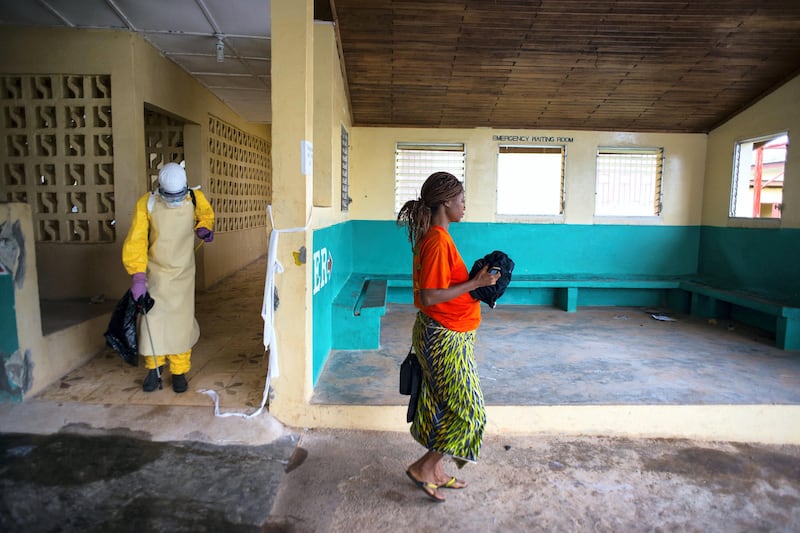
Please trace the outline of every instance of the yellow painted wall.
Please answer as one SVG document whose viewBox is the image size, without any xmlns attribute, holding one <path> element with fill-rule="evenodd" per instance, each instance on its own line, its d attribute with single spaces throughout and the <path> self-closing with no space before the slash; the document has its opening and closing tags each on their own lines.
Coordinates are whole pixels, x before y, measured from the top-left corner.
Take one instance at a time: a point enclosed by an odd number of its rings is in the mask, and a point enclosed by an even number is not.
<svg viewBox="0 0 800 533">
<path fill-rule="evenodd" d="M 333 225 L 348 218 L 348 214 L 340 209 L 341 181 L 341 126 L 351 129 L 350 112 L 332 24 L 311 21 L 313 3 L 309 0 L 272 0 L 271 7 L 273 65 L 273 160 L 275 225 L 279 229 L 303 227 L 311 213 L 310 230 L 305 232 L 279 234 L 277 258 L 284 267 L 284 272 L 276 276 L 276 286 L 282 301 L 275 319 L 280 374 L 272 384 L 276 394 L 270 404 L 270 412 L 286 424 L 297 424 L 308 415 L 308 401 L 312 394 L 312 337 L 311 258 L 313 250 L 312 229 Z M 301 175 L 300 141 L 313 139 L 313 176 Z M 299 266 L 292 257 L 302 247 L 306 248 L 308 262 Z"/>
<path fill-rule="evenodd" d="M 88 358 L 99 351 L 105 343 L 103 333 L 108 325 L 108 315 L 102 315 L 83 322 L 70 328 L 43 336 L 39 299 L 40 295 L 38 283 L 37 262 L 30 205 L 21 203 L 0 203 L 0 219 L 9 224 L 20 224 L 23 242 L 18 244 L 25 250 L 25 262 L 18 265 L 25 270 L 20 274 L 14 271 L 20 282 L 14 286 L 14 298 L 16 317 L 16 327 L 20 352 L 30 359 L 32 376 L 30 376 L 31 388 L 25 392 L 25 398 L 31 398 L 56 380 L 86 362 Z"/>
<path fill-rule="evenodd" d="M 149 104 L 198 125 L 200 133 L 194 137 L 194 146 L 186 145 L 187 157 L 194 153 L 195 157 L 187 162 L 190 185 L 207 185 L 207 158 L 203 156 L 207 142 L 207 115 L 211 113 L 247 132 L 265 138 L 270 138 L 270 126 L 247 123 L 176 65 L 162 56 L 148 43 L 133 33 L 121 31 L 4 27 L 0 35 L 0 46 L 15 53 L 8 54 L 0 66 L 0 74 L 111 74 L 112 92 L 117 240 L 112 244 L 88 244 L 72 245 L 41 243 L 37 245 L 40 296 L 46 299 L 92 296 L 98 294 L 121 295 L 131 283 L 121 264 L 121 246 L 129 228 L 134 205 L 139 196 L 146 192 L 144 132 L 144 104 Z M 204 246 L 198 258 L 198 269 L 204 276 L 199 285 L 208 285 L 264 254 L 266 250 L 265 230 L 258 229 L 218 235 L 212 246 Z"/>
<path fill-rule="evenodd" d="M 314 164 L 313 187 L 313 227 L 324 227 L 340 222 L 348 217 L 348 212 L 341 212 L 341 126 L 351 131 L 350 111 L 337 49 L 333 24 L 315 20 L 314 27 Z"/>
<path fill-rule="evenodd" d="M 669 134 L 567 131 L 468 129 L 356 128 L 351 133 L 351 195 L 353 199 L 350 216 L 355 219 L 385 220 L 394 218 L 394 155 L 396 142 L 463 142 L 466 146 L 466 222 L 524 221 L 519 217 L 496 217 L 497 147 L 502 144 L 538 144 L 527 142 L 502 142 L 493 140 L 494 136 L 560 137 L 571 138 L 573 142 L 566 142 L 565 212 L 563 217 L 539 217 L 528 221 L 575 224 L 612 223 L 635 224 L 700 225 L 705 162 L 706 136 L 702 134 Z M 596 150 L 600 146 L 664 147 L 665 162 L 662 180 L 663 208 L 661 217 L 632 218 L 594 217 L 594 194 Z"/>
<path fill-rule="evenodd" d="M 800 76 L 797 76 L 752 106 L 709 133 L 703 209 L 703 224 L 713 226 L 734 226 L 800 228 Z M 734 147 L 736 142 L 788 130 L 790 143 L 785 168 L 782 219 L 732 219 L 728 218 L 732 180 Z"/>
<path fill-rule="evenodd" d="M 253 124 L 243 120 L 215 96 L 173 63 L 165 58 L 146 41 L 132 36 L 132 44 L 134 48 L 134 79 L 136 83 L 137 101 L 148 103 L 200 126 L 195 136 L 185 135 L 186 169 L 191 185 L 202 185 L 203 189 L 208 190 L 209 162 L 206 152 L 208 144 L 208 114 L 212 115 L 250 134 L 267 139 L 271 139 L 271 128 L 267 125 Z M 265 228 L 254 228 L 247 230 L 216 234 L 213 243 L 201 247 L 197 255 L 198 271 L 204 278 L 197 280 L 200 288 L 211 285 L 265 254 L 267 244 Z M 137 153 L 137 161 L 144 161 L 143 135 L 139 134 L 141 153 Z M 137 119 L 140 123 L 144 117 L 138 112 Z M 138 181 L 145 185 L 144 178 L 140 174 Z M 129 217 L 127 217 L 124 232 L 129 226 Z M 143 125 L 135 131 L 143 132 Z M 146 192 L 146 188 L 138 193 Z"/>
<path fill-rule="evenodd" d="M 282 230 L 305 227 L 313 201 L 313 172 L 303 173 L 301 142 L 314 140 L 314 46 L 313 3 L 309 0 L 273 0 L 269 3 L 272 32 L 272 116 L 273 208 L 275 228 Z M 279 373 L 272 385 L 276 392 L 270 404 L 270 411 L 284 423 L 292 424 L 304 410 L 311 395 L 312 339 L 311 271 L 310 262 L 295 264 L 292 253 L 305 247 L 311 260 L 311 231 L 278 233 L 277 259 L 285 268 L 275 279 L 281 305 L 275 315 L 275 331 Z"/>
</svg>

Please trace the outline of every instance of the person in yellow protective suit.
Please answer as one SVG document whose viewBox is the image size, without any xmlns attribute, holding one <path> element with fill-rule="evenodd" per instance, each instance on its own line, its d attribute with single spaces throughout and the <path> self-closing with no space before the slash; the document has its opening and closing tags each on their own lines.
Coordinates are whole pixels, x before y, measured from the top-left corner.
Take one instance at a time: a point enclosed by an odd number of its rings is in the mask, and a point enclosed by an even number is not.
<svg viewBox="0 0 800 533">
<path fill-rule="evenodd" d="M 131 295 L 137 303 L 148 291 L 155 304 L 138 326 L 139 353 L 144 356 L 145 367 L 149 369 L 143 383 L 143 390 L 150 393 L 159 385 L 161 372 L 168 360 L 174 392 L 181 393 L 188 389 L 186 375 L 190 368 L 191 349 L 199 337 L 199 327 L 194 317 L 195 297 L 195 235 L 207 243 L 213 241 L 214 212 L 202 191 L 188 189 L 185 169 L 178 164 L 169 162 L 159 171 L 159 190 L 143 195 L 137 202 L 130 229 L 123 245 L 122 258 L 125 269 L 132 277 Z"/>
</svg>

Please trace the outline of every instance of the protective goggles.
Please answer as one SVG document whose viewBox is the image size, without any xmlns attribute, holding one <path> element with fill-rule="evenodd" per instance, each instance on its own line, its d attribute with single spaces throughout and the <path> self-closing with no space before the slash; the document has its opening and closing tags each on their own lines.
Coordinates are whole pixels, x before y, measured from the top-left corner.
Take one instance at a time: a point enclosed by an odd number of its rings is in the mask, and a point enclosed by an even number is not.
<svg viewBox="0 0 800 533">
<path fill-rule="evenodd" d="M 177 204 L 183 201 L 188 193 L 188 187 L 187 187 L 180 191 L 174 193 L 166 192 L 163 188 L 159 187 L 159 194 L 167 203 L 172 204 Z"/>
</svg>

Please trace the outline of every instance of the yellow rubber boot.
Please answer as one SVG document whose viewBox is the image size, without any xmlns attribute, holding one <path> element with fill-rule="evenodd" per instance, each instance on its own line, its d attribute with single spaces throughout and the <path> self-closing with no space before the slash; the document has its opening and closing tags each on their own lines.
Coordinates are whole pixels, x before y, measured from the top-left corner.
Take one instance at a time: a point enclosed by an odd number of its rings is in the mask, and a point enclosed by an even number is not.
<svg viewBox="0 0 800 533">
<path fill-rule="evenodd" d="M 178 354 L 171 354 L 167 356 L 169 363 L 169 370 L 174 375 L 187 374 L 191 367 L 191 350 Z"/>
<path fill-rule="evenodd" d="M 188 383 L 186 378 L 186 374 L 190 369 L 191 365 L 190 364 L 191 350 L 180 354 L 172 354 L 168 356 L 172 378 L 172 384 L 174 392 L 181 393 L 188 391 Z"/>
<path fill-rule="evenodd" d="M 149 355 L 141 355 L 144 359 L 145 368 L 151 370 L 156 368 L 156 366 L 161 367 L 165 365 L 166 361 L 166 356 L 155 356 L 155 362 L 153 356 Z"/>
</svg>

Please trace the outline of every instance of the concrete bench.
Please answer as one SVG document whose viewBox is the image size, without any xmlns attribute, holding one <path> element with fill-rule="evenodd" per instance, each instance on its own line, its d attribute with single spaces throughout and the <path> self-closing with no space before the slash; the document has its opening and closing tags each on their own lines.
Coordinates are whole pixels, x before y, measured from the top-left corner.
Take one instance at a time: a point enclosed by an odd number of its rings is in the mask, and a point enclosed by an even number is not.
<svg viewBox="0 0 800 533">
<path fill-rule="evenodd" d="M 679 289 L 681 277 L 675 276 L 620 276 L 520 275 L 515 274 L 506 292 L 498 304 L 503 305 L 555 305 L 567 312 L 575 312 L 581 301 L 581 295 L 589 302 L 582 305 L 592 305 L 590 295 L 600 292 L 649 291 L 658 291 L 664 295 L 665 303 L 672 308 L 688 310 L 688 298 L 682 298 L 682 293 Z M 369 275 L 370 279 L 378 279 L 387 281 L 388 302 L 413 303 L 411 276 L 406 274 Z M 643 305 L 655 305 L 651 302 Z"/>
<path fill-rule="evenodd" d="M 353 273 L 348 279 L 333 302 L 332 323 L 332 349 L 343 350 L 361 350 L 376 349 L 380 347 L 380 318 L 385 315 L 386 304 L 387 280 L 373 279 L 366 275 Z"/>
<path fill-rule="evenodd" d="M 708 318 L 733 318 L 775 333 L 777 346 L 786 350 L 800 350 L 800 304 L 776 297 L 771 297 L 723 287 L 710 280 L 684 276 L 634 276 L 534 275 L 515 275 L 500 303 L 507 305 L 554 305 L 567 312 L 576 312 L 579 305 L 613 305 L 618 300 L 619 305 L 634 306 L 661 305 L 673 310 Z M 385 315 L 386 302 L 413 303 L 411 276 L 407 274 L 357 274 L 353 273 L 334 301 L 333 326 L 333 349 L 377 349 L 380 344 L 380 318 Z M 636 299 L 643 293 L 651 294 L 656 290 L 658 298 Z M 743 310 L 753 310 L 756 315 L 742 316 Z"/>
<path fill-rule="evenodd" d="M 694 279 L 681 281 L 680 288 L 692 294 L 690 307 L 692 315 L 707 318 L 733 318 L 775 333 L 777 347 L 786 350 L 800 350 L 800 303 L 778 296 L 759 294 L 739 289 L 726 288 L 719 283 L 711 280 Z M 740 313 L 747 310 L 755 311 L 758 315 L 743 317 Z M 769 317 L 766 321 L 763 317 Z"/>
<path fill-rule="evenodd" d="M 677 292 L 679 288 L 680 278 L 676 277 L 642 276 L 595 276 L 563 275 L 521 275 L 513 277 L 507 293 L 526 289 L 537 290 L 550 290 L 544 295 L 545 301 L 552 298 L 552 303 L 566 312 L 576 312 L 579 305 L 599 305 L 590 298 L 596 294 L 609 294 L 620 291 L 658 291 L 663 295 L 662 302 L 670 307 L 681 307 L 680 296 Z M 518 303 L 512 293 L 506 303 Z"/>
<path fill-rule="evenodd" d="M 540 305 L 544 303 L 550 303 L 568 312 L 575 312 L 579 303 L 579 290 L 586 294 L 593 290 L 608 291 L 633 290 L 653 290 L 679 292 L 681 278 L 677 276 L 662 277 L 656 276 L 581 276 L 559 275 L 514 275 L 510 285 L 499 303 L 515 305 Z M 359 274 L 363 279 L 381 283 L 376 289 L 383 293 L 380 305 L 384 305 L 385 301 L 401 303 L 413 303 L 411 276 L 406 274 Z M 544 301 L 529 298 L 530 291 L 540 289 L 548 291 Z M 688 309 L 688 300 L 686 305 L 680 306 Z M 520 296 L 513 296 L 516 292 Z"/>
<path fill-rule="evenodd" d="M 362 310 L 369 309 L 385 309 L 387 292 L 387 280 L 375 279 L 366 279 L 363 284 L 362 289 L 354 307 L 354 316 L 361 316 Z"/>
</svg>

